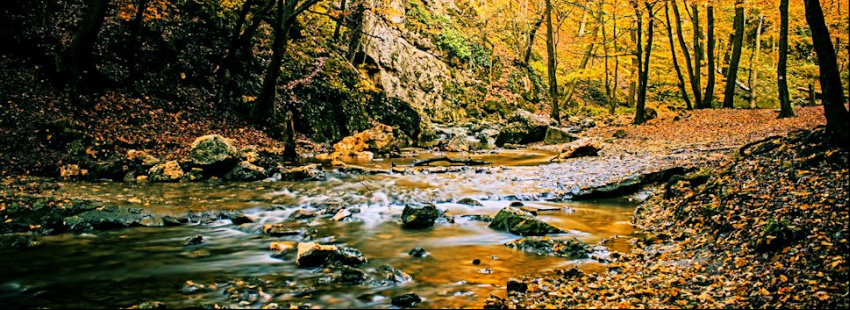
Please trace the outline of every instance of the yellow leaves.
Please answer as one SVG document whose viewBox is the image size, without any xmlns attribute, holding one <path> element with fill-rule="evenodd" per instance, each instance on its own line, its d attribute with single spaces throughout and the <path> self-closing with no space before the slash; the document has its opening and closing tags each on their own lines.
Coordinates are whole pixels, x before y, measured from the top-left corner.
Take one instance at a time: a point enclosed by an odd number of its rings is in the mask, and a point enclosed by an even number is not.
<svg viewBox="0 0 850 310">
<path fill-rule="evenodd" d="M 6 203 L 0 203 L 0 211 L 5 211 L 6 209 Z"/>
<path fill-rule="evenodd" d="M 788 278 L 784 275 L 780 275 L 780 280 L 783 284 L 784 283 L 788 281 Z"/>
<path fill-rule="evenodd" d="M 830 297 L 828 293 L 824 291 L 819 291 L 814 294 L 814 297 L 820 300 L 820 301 L 824 301 L 829 300 Z"/>
</svg>

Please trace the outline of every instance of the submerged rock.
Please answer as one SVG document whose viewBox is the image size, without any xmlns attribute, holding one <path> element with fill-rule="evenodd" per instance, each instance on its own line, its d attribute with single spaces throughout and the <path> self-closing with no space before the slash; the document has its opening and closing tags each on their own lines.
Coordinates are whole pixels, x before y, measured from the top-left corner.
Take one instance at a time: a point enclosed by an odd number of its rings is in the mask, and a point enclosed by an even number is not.
<svg viewBox="0 0 850 310">
<path fill-rule="evenodd" d="M 302 233 L 302 231 L 289 228 L 285 224 L 281 223 L 275 224 L 268 224 L 264 225 L 262 229 L 263 233 L 274 237 L 289 236 L 294 235 L 298 235 Z"/>
<path fill-rule="evenodd" d="M 406 308 L 410 307 L 414 307 L 422 301 L 420 297 L 414 293 L 408 293 L 401 295 L 393 296 L 392 299 L 391 304 L 395 306 Z"/>
<path fill-rule="evenodd" d="M 296 210 L 290 214 L 289 219 L 297 220 L 301 220 L 310 219 L 315 217 L 318 215 L 315 211 L 303 209 L 299 209 L 297 210 Z"/>
<path fill-rule="evenodd" d="M 528 237 L 511 241 L 505 244 L 507 247 L 516 248 L 523 251 L 532 252 L 542 255 L 547 255 L 563 257 L 570 259 L 581 259 L 588 258 L 588 253 L 591 249 L 587 244 L 575 238 L 566 240 L 557 239 L 553 239 L 546 237 Z"/>
<path fill-rule="evenodd" d="M 197 235 L 186 239 L 184 243 L 185 246 L 190 246 L 199 245 L 205 242 L 205 241 L 204 237 L 200 235 Z"/>
<path fill-rule="evenodd" d="M 393 283 L 400 284 L 409 282 L 413 280 L 411 276 L 404 272 L 389 265 L 385 264 L 378 268 L 378 272 L 382 274 L 384 279 Z"/>
<path fill-rule="evenodd" d="M 464 198 L 458 201 L 455 203 L 469 206 L 483 206 L 479 201 L 469 198 Z"/>
<path fill-rule="evenodd" d="M 410 205 L 406 205 L 402 214 L 402 220 L 404 227 L 418 229 L 431 227 L 434 225 L 435 221 L 440 215 L 440 213 L 433 204 L 426 204 L 420 207 L 415 207 Z"/>
<path fill-rule="evenodd" d="M 342 266 L 340 281 L 346 284 L 359 284 L 367 281 L 368 279 L 366 273 L 359 269 L 348 266 Z"/>
<path fill-rule="evenodd" d="M 514 207 L 506 207 L 499 211 L 488 227 L 498 230 L 507 231 L 511 233 L 523 236 L 541 236 L 547 234 L 562 233 L 563 231 L 547 223 L 541 221 L 535 218 L 531 215 L 521 210 Z"/>
<path fill-rule="evenodd" d="M 367 262 L 362 253 L 358 249 L 343 246 L 323 245 L 313 242 L 308 242 L 304 243 L 298 243 L 297 250 L 296 264 L 301 267 L 333 266 L 335 265 L 358 266 Z"/>
<path fill-rule="evenodd" d="M 311 164 L 303 166 L 295 167 L 285 167 L 279 168 L 280 178 L 283 181 L 322 181 L 326 179 L 325 175 L 321 168 L 321 165 L 317 164 Z"/>
</svg>

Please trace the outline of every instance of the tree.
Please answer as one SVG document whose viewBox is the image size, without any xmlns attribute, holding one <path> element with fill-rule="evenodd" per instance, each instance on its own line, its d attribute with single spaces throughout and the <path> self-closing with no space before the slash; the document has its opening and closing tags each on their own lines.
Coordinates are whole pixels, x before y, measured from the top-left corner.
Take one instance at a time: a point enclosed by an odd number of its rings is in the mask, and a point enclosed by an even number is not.
<svg viewBox="0 0 850 310">
<path fill-rule="evenodd" d="M 94 71 L 94 63 L 92 57 L 93 50 L 99 33 L 103 25 L 106 14 L 109 4 L 109 0 L 91 0 L 86 8 L 84 16 L 70 44 L 61 51 L 58 61 L 58 69 L 60 76 L 71 84 L 73 89 L 77 91 L 80 81 L 84 75 Z"/>
<path fill-rule="evenodd" d="M 750 108 L 752 109 L 756 108 L 758 75 L 757 68 L 754 64 L 758 62 L 760 51 L 761 43 L 762 25 L 763 27 L 764 16 L 760 13 L 758 25 L 756 31 L 756 38 L 754 42 L 754 53 L 751 54 L 750 63 L 750 67 L 749 71 L 748 82 L 750 89 L 750 96 L 749 100 Z"/>
<path fill-rule="evenodd" d="M 648 13 L 647 32 L 647 41 L 645 51 L 645 55 L 643 55 L 641 28 L 642 24 L 642 13 L 637 1 L 631 1 L 636 14 L 638 30 L 637 41 L 637 55 L 639 67 L 638 78 L 638 93 L 635 116 L 633 124 L 641 124 L 646 121 L 645 116 L 646 93 L 647 89 L 648 79 L 649 64 L 652 48 L 654 28 L 654 14 L 653 9 L 654 3 L 644 2 L 646 8 Z M 646 58 L 641 59 L 642 56 Z"/>
<path fill-rule="evenodd" d="M 280 73 L 283 55 L 286 51 L 290 31 L 298 15 L 299 15 L 318 2 L 320 0 L 307 0 L 299 4 L 299 0 L 278 0 L 275 13 L 274 26 L 274 37 L 272 49 L 272 56 L 265 74 L 260 94 L 257 99 L 251 112 L 251 117 L 256 121 L 260 123 L 266 123 L 277 120 L 279 116 L 275 102 L 277 94 L 277 84 Z"/>
<path fill-rule="evenodd" d="M 554 31 L 552 23 L 552 9 L 551 0 L 546 0 L 546 12 L 547 34 L 548 76 L 549 80 L 549 92 L 551 104 L 551 117 L 556 123 L 560 124 L 560 117 L 558 99 L 556 68 L 554 41 Z"/>
<path fill-rule="evenodd" d="M 743 0 L 736 0 L 735 7 L 734 30 L 735 31 L 731 58 L 729 68 L 727 73 L 727 77 L 724 95 L 723 108 L 734 108 L 734 94 L 736 86 L 737 77 L 743 41 L 744 19 L 744 13 Z"/>
<path fill-rule="evenodd" d="M 716 41 L 714 36 L 715 28 L 714 30 L 715 24 L 713 0 L 710 0 L 706 9 L 707 13 L 707 46 L 708 78 L 704 96 L 701 105 L 696 108 L 712 108 L 713 106 L 715 82 L 716 67 L 715 62 L 715 47 Z"/>
<path fill-rule="evenodd" d="M 813 45 L 818 58 L 819 72 L 819 79 L 821 84 L 824 113 L 827 123 L 827 129 L 832 135 L 834 141 L 845 146 L 850 138 L 850 114 L 844 106 L 843 92 L 837 62 L 836 54 L 830 38 L 829 30 L 825 24 L 823 12 L 819 0 L 804 0 L 806 20 L 811 31 Z"/>
<path fill-rule="evenodd" d="M 683 53 L 685 63 L 691 85 L 691 89 L 694 95 L 694 104 L 698 109 L 703 107 L 701 96 L 701 86 L 699 80 L 699 56 L 697 53 L 698 44 L 693 45 L 695 49 L 694 54 L 694 60 L 693 62 L 687 45 L 685 41 L 682 26 L 681 15 L 675 0 L 674 0 L 672 4 L 674 16 L 676 22 L 677 36 L 678 41 Z M 693 20 L 698 24 L 698 17 L 695 13 Z"/>
<path fill-rule="evenodd" d="M 676 53 L 675 44 L 673 39 L 672 28 L 669 11 L 669 2 L 665 2 L 665 18 L 667 23 L 667 27 L 668 41 L 669 39 L 671 53 L 673 66 L 677 75 L 678 83 L 682 96 L 683 100 L 685 101 L 686 105 L 689 110 L 693 108 L 689 97 L 686 89 L 684 79 L 680 68 L 678 62 Z"/>
<path fill-rule="evenodd" d="M 781 112 L 780 110 L 779 118 L 795 117 L 795 114 L 791 105 L 789 96 L 786 70 L 787 64 L 788 38 L 788 0 L 780 0 L 780 7 L 779 5 L 781 22 L 780 27 L 779 52 L 779 57 L 777 69 L 778 97 L 780 102 Z"/>
</svg>

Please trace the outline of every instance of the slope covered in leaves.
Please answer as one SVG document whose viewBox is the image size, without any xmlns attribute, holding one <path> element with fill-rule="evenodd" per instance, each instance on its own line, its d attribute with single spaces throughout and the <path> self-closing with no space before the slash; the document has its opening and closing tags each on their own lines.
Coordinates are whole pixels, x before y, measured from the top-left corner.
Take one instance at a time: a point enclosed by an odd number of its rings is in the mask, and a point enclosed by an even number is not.
<svg viewBox="0 0 850 310">
<path fill-rule="evenodd" d="M 512 296 L 506 301 L 489 300 L 491 306 L 542 308 L 842 308 L 848 308 L 848 228 L 848 151 L 825 144 L 824 129 L 793 132 L 789 137 L 769 139 L 744 149 L 738 157 L 714 170 L 707 183 L 693 187 L 685 182 L 671 184 L 667 198 L 657 195 L 638 207 L 634 223 L 646 233 L 643 237 L 634 239 L 635 247 L 630 254 L 614 254 L 606 274 L 583 274 L 574 270 L 563 271 L 530 281 L 528 292 L 522 296 Z"/>
</svg>

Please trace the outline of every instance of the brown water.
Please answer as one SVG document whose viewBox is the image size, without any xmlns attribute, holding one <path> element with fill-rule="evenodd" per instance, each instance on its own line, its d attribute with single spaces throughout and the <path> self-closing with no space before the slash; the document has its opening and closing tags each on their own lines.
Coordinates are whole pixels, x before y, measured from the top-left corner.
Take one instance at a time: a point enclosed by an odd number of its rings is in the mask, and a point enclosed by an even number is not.
<svg viewBox="0 0 850 310">
<path fill-rule="evenodd" d="M 156 212 L 180 214 L 190 211 L 232 209 L 244 210 L 256 222 L 236 226 L 228 220 L 166 228 L 138 228 L 89 234 L 68 234 L 40 238 L 41 246 L 26 250 L 4 253 L 0 259 L 0 302 L 11 307 L 125 307 L 149 300 L 163 301 L 170 308 L 188 307 L 203 303 L 216 303 L 236 308 L 256 308 L 271 304 L 305 303 L 317 308 L 389 308 L 391 296 L 413 291 L 424 299 L 419 308 L 481 307 L 489 294 L 504 296 L 506 280 L 512 277 L 533 276 L 552 269 L 572 265 L 598 272 L 605 266 L 593 260 L 570 260 L 518 251 L 502 245 L 518 236 L 487 229 L 487 223 L 469 220 L 456 215 L 473 214 L 493 215 L 527 190 L 535 191 L 519 177 L 526 170 L 510 167 L 501 172 L 484 174 L 472 172 L 434 175 L 400 175 L 354 176 L 337 174 L 322 182 L 185 183 L 169 184 L 87 183 L 61 183 L 57 191 L 130 205 L 136 199 Z M 402 284 L 377 283 L 357 285 L 327 284 L 324 278 L 340 272 L 318 268 L 297 268 L 294 253 L 279 259 L 271 256 L 268 243 L 280 240 L 301 241 L 301 236 L 274 238 L 259 233 L 261 226 L 267 223 L 290 222 L 288 215 L 298 209 L 314 210 L 327 203 L 338 203 L 359 209 L 352 221 L 334 222 L 327 216 L 299 223 L 314 240 L 327 244 L 344 244 L 360 249 L 369 261 L 362 269 L 374 277 L 376 267 L 388 264 L 411 275 L 414 281 Z M 628 222 L 634 206 L 621 200 L 601 201 L 589 203 L 539 201 L 523 201 L 527 206 L 554 207 L 560 211 L 540 212 L 539 218 L 570 232 L 556 237 L 577 238 L 591 244 L 613 236 L 629 236 L 634 230 Z M 438 223 L 430 230 L 402 230 L 399 218 L 404 203 L 411 201 L 432 202 L 456 218 L 455 223 Z M 225 291 L 239 286 L 235 281 L 258 282 L 252 278 L 263 280 L 252 289 L 240 288 L 246 303 L 232 298 Z M 604 257 L 608 250 L 628 251 L 627 238 L 619 238 L 596 250 L 595 254 Z M 214 290 L 185 294 L 186 281 L 204 285 L 215 284 Z M 203 245 L 188 247 L 183 245 L 185 238 L 202 234 L 207 241 Z M 479 199 L 485 206 L 471 207 L 451 202 L 464 197 Z M 415 247 L 423 247 L 431 254 L 424 258 L 412 258 L 407 253 Z M 473 265 L 473 259 L 481 259 L 480 265 Z"/>
</svg>

